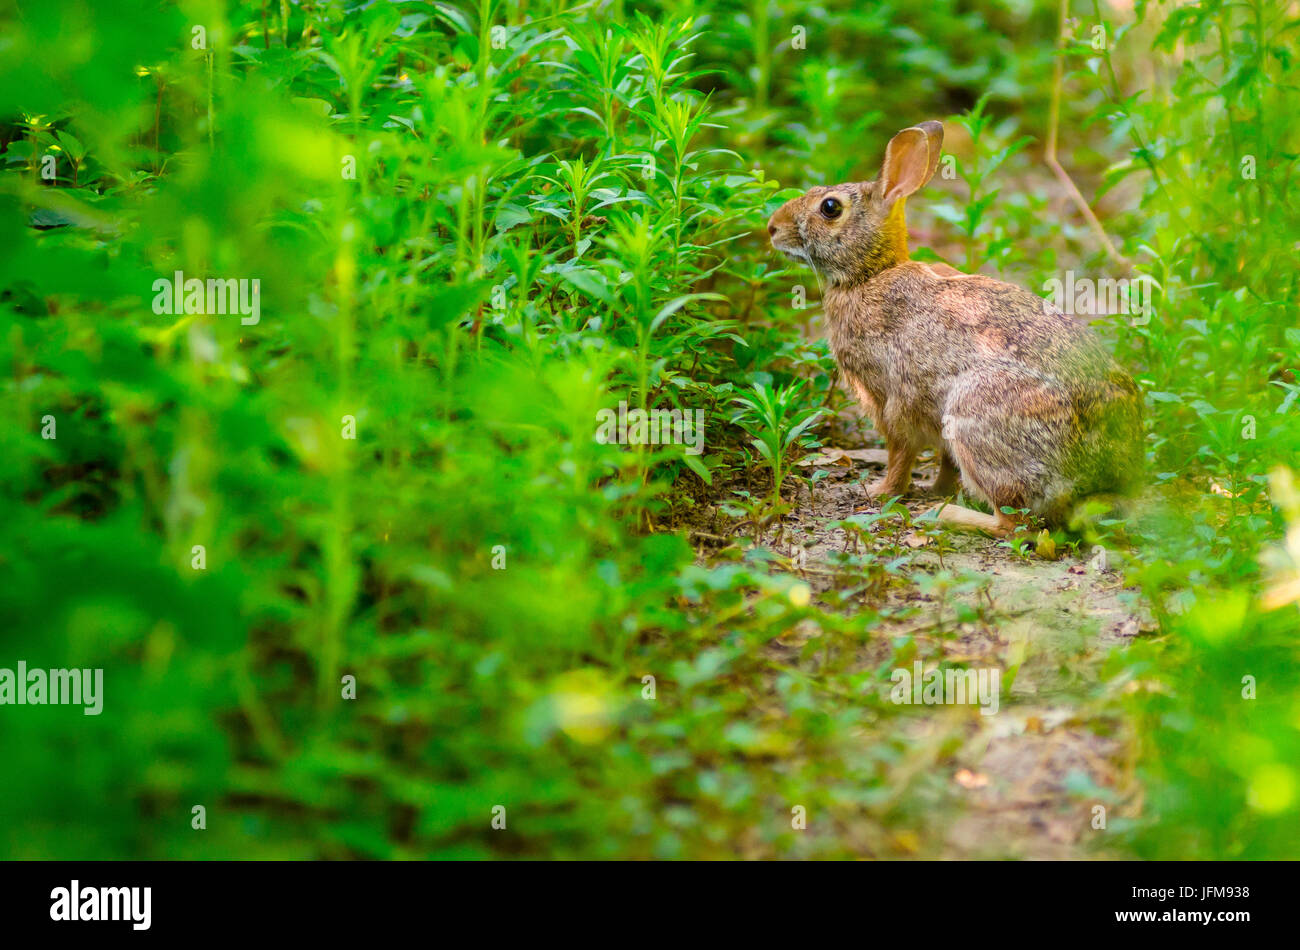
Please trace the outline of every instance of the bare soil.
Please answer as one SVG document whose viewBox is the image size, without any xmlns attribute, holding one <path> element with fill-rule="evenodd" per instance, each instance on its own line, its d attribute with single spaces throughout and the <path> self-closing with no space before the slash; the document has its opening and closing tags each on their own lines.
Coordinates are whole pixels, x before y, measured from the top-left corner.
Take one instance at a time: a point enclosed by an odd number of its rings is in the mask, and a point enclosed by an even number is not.
<svg viewBox="0 0 1300 950">
<path fill-rule="evenodd" d="M 1117 689 L 1104 683 L 1099 674 L 1107 655 L 1154 627 L 1135 590 L 1125 588 L 1100 551 L 1060 549 L 1053 560 L 1031 550 L 1018 552 L 991 538 L 934 527 L 908 527 L 898 518 L 874 527 L 892 535 L 885 544 L 910 556 L 901 578 L 864 597 L 863 607 L 883 614 L 852 661 L 854 670 L 876 669 L 889 660 L 900 637 L 910 634 L 926 670 L 941 662 L 1000 671 L 1005 688 L 996 714 L 980 715 L 978 706 L 912 705 L 890 727 L 904 729 L 910 747 L 932 750 L 920 764 L 930 779 L 941 773 L 939 800 L 926 805 L 927 833 L 900 851 L 920 857 L 1062 859 L 1120 857 L 1107 838 L 1113 822 L 1140 807 L 1140 791 L 1132 773 L 1132 747 L 1120 711 Z M 881 511 L 880 501 L 867 498 L 863 487 L 881 474 L 884 450 L 824 448 L 802 471 L 826 470 L 811 499 L 805 488 L 779 530 L 769 527 L 762 543 L 787 556 L 820 601 L 860 580 L 835 561 L 836 552 L 855 550 L 854 540 L 834 523 L 855 514 L 870 516 Z M 817 651 L 802 649 L 819 631 L 813 624 L 771 644 L 773 659 L 817 671 Z M 938 504 L 924 489 L 936 472 L 932 458 L 918 465 L 913 491 L 901 501 L 914 518 Z M 928 575 L 960 579 L 946 589 L 921 583 Z M 749 530 L 739 522 L 722 532 L 738 536 Z M 698 531 L 706 547 L 723 539 Z M 861 550 L 875 539 L 871 536 L 857 539 Z"/>
</svg>

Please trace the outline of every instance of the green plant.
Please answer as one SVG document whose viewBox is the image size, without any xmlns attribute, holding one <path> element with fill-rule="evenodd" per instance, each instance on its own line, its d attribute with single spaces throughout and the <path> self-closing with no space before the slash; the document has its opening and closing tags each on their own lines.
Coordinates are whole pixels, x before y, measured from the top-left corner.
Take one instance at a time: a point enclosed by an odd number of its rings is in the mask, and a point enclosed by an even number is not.
<svg viewBox="0 0 1300 950">
<path fill-rule="evenodd" d="M 782 486 L 788 471 L 788 457 L 794 447 L 812 448 L 814 444 L 808 432 L 822 417 L 822 411 L 806 404 L 804 392 L 806 384 L 801 381 L 775 388 L 767 384 L 755 383 L 751 395 L 738 395 L 731 400 L 738 408 L 732 421 L 742 427 L 750 436 L 750 442 L 770 469 L 772 476 L 772 490 L 770 504 L 779 505 Z"/>
</svg>

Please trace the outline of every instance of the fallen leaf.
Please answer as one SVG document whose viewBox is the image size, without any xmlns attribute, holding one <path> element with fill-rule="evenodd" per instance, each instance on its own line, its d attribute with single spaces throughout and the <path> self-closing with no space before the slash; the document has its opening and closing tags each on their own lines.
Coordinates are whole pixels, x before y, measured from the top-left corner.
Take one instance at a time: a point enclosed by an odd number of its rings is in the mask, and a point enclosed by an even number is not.
<svg viewBox="0 0 1300 950">
<path fill-rule="evenodd" d="M 804 467 L 816 465 L 835 465 L 851 467 L 855 461 L 865 462 L 869 464 L 888 465 L 888 451 L 881 449 L 859 449 L 847 450 L 835 448 L 824 448 L 820 454 L 807 457 L 797 463 Z"/>
<path fill-rule="evenodd" d="M 1053 561 L 1057 559 L 1057 548 L 1054 540 L 1047 529 L 1043 529 L 1036 538 L 1035 547 L 1035 552 L 1038 557 L 1044 560 Z"/>
<path fill-rule="evenodd" d="M 843 450 L 829 449 L 817 455 L 811 455 L 801 460 L 797 464 L 802 467 L 834 465 L 849 467 L 853 464 L 851 460 Z"/>
<path fill-rule="evenodd" d="M 1224 497 L 1232 498 L 1241 496 L 1246 491 L 1244 489 L 1235 493 L 1215 482 L 1211 482 L 1211 493 Z"/>
<path fill-rule="evenodd" d="M 863 449 L 843 450 L 844 454 L 854 460 L 883 465 L 887 465 L 889 458 L 888 450 L 871 448 L 869 449 Z"/>
<path fill-rule="evenodd" d="M 912 854 L 918 853 L 920 849 L 920 841 L 917 835 L 911 831 L 904 830 L 896 832 L 892 835 L 892 842 L 895 848 L 900 851 Z"/>
<path fill-rule="evenodd" d="M 957 783 L 963 787 L 969 789 L 975 789 L 987 787 L 989 783 L 988 776 L 980 773 L 976 773 L 964 768 L 958 771 L 954 777 Z"/>
</svg>

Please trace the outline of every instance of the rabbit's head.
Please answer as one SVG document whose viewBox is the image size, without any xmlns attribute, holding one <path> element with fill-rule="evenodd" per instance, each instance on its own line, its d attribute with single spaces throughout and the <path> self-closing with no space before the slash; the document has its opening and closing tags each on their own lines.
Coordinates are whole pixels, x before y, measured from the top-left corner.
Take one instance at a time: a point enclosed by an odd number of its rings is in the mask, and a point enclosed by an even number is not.
<svg viewBox="0 0 1300 950">
<path fill-rule="evenodd" d="M 943 134 L 942 124 L 932 120 L 900 131 L 888 144 L 880 176 L 874 181 L 815 187 L 780 207 L 769 220 L 768 231 L 774 248 L 797 260 L 807 263 L 834 285 L 864 280 L 908 258 L 904 205 L 906 197 L 923 187 L 934 174 L 939 161 Z"/>
</svg>

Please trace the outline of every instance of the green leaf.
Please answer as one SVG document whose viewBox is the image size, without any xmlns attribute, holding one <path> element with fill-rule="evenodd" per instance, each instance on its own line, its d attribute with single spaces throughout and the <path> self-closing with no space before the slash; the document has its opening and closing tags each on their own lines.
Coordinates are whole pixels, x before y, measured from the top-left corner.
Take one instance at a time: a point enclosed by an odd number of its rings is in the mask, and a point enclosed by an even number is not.
<svg viewBox="0 0 1300 950">
<path fill-rule="evenodd" d="M 711 486 L 713 482 L 712 474 L 705 465 L 701 456 L 688 453 L 684 453 L 682 458 L 686 465 L 702 479 L 706 484 Z"/>
</svg>

